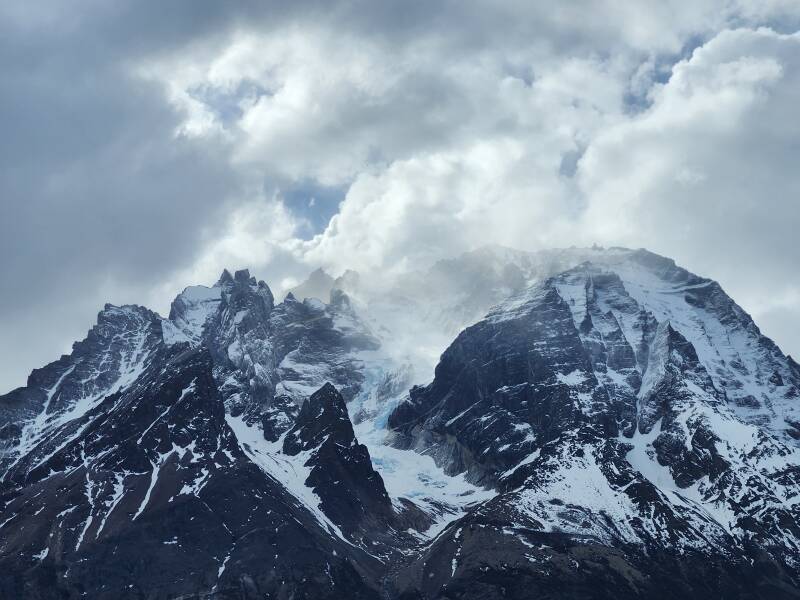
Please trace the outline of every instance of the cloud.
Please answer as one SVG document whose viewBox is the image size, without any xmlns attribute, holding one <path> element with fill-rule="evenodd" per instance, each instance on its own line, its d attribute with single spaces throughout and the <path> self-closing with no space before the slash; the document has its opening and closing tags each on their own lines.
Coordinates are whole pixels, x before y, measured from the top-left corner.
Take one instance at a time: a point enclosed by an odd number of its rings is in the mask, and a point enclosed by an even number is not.
<svg viewBox="0 0 800 600">
<path fill-rule="evenodd" d="M 783 34 L 800 28 L 797 3 L 732 1 L 578 2 L 554 6 L 517 2 L 404 2 L 174 2 L 159 6 L 133 2 L 7 3 L 0 7 L 0 126 L 0 281 L 9 282 L 0 294 L 0 390 L 21 383 L 27 370 L 55 357 L 88 328 L 102 302 L 141 302 L 164 311 L 175 291 L 190 283 L 211 283 L 223 267 L 248 267 L 281 290 L 318 265 L 395 273 L 492 241 L 525 248 L 600 242 L 648 246 L 721 283 L 788 349 L 800 354 L 792 226 L 798 222 L 796 169 L 797 39 Z"/>
<path fill-rule="evenodd" d="M 186 267 L 175 271 L 156 288 L 150 290 L 149 304 L 166 313 L 168 306 L 165 302 L 186 286 L 200 283 L 208 285 L 216 281 L 225 265 L 246 266 L 261 279 L 268 280 L 275 294 L 279 295 L 298 283 L 296 273 L 305 271 L 305 266 L 291 253 L 291 248 L 301 243 L 297 236 L 299 223 L 288 211 L 281 197 L 265 198 L 255 195 L 248 200 L 240 203 L 212 230 L 207 231 L 197 256 L 193 262 Z"/>
<path fill-rule="evenodd" d="M 97 6 L 37 3 L 35 8 L 6 3 L 0 11 L 0 66 L 5 81 L 0 92 L 0 256 L 0 280 L 4 282 L 0 294 L 0 388 L 24 382 L 26 372 L 67 350 L 71 341 L 84 335 L 104 301 L 141 301 L 146 287 L 182 263 L 193 261 L 202 229 L 225 212 L 227 202 L 237 194 L 239 177 L 229 167 L 219 146 L 173 136 L 173 130 L 185 117 L 166 101 L 161 87 L 130 76 L 127 64 L 140 53 L 139 43 L 153 51 L 181 37 L 179 28 L 169 28 L 169 14 L 161 15 L 162 39 L 151 31 L 118 33 L 123 10 Z"/>
<path fill-rule="evenodd" d="M 667 254 L 701 274 L 713 275 L 763 325 L 767 333 L 796 356 L 800 348 L 796 325 L 800 320 L 797 278 L 793 275 L 800 260 L 800 249 L 794 241 L 800 217 L 800 181 L 795 164 L 800 144 L 800 126 L 795 115 L 800 102 L 800 35 L 781 35 L 768 29 L 724 31 L 694 52 L 690 58 L 676 65 L 669 81 L 653 90 L 654 105 L 641 115 L 608 128 L 595 138 L 578 165 L 578 181 L 588 203 L 580 225 L 603 241 L 642 246 Z M 788 327 L 776 325 L 782 319 Z"/>
</svg>

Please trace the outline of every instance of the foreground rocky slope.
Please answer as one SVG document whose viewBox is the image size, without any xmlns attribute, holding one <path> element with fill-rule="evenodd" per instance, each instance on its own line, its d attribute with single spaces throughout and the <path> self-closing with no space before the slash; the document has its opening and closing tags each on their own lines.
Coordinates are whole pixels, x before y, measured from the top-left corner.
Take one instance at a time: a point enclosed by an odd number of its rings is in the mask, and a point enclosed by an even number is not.
<svg viewBox="0 0 800 600">
<path fill-rule="evenodd" d="M 399 288 L 372 287 L 352 273 L 336 281 L 319 272 L 281 303 L 246 271 L 224 272 L 214 287 L 192 286 L 177 297 L 167 320 L 144 308 L 106 306 L 88 336 L 67 356 L 31 374 L 27 385 L 0 398 L 0 597 L 217 598 L 797 598 L 800 572 L 800 371 L 717 285 L 646 251 L 583 249 L 527 253 L 489 247 L 408 277 Z M 408 335 L 423 329 L 442 339 L 466 320 L 476 321 L 443 350 L 431 381 L 420 380 L 430 348 L 393 345 L 404 318 Z"/>
</svg>

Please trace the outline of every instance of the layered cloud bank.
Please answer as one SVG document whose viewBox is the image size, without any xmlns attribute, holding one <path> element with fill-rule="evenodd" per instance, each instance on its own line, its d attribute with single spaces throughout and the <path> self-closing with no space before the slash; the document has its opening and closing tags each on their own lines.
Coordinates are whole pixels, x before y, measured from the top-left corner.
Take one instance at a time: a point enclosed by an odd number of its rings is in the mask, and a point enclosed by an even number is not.
<svg viewBox="0 0 800 600">
<path fill-rule="evenodd" d="M 319 265 L 337 273 L 347 268 L 390 276 L 490 242 L 526 249 L 596 243 L 647 247 L 720 282 L 790 354 L 800 354 L 800 282 L 797 278 L 800 175 L 797 171 L 800 76 L 800 10 L 794 2 L 712 2 L 580 3 L 564 8 L 503 4 L 360 3 L 227 6 L 192 2 L 156 8 L 137 4 L 10 5 L 0 8 L 0 58 L 7 82 L 0 92 L 4 129 L 0 175 L 0 278 L 7 283 L 0 298 L 0 389 L 20 384 L 30 367 L 48 360 L 88 326 L 103 301 L 146 303 L 160 310 L 183 284 L 213 280 L 224 266 L 248 266 L 278 289 L 289 287 Z"/>
</svg>

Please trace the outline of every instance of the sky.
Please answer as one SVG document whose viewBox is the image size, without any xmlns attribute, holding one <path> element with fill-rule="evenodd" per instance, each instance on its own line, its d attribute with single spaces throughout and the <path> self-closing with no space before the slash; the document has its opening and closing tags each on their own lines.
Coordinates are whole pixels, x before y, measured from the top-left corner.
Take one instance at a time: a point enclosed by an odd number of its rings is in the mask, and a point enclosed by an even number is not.
<svg viewBox="0 0 800 600">
<path fill-rule="evenodd" d="M 787 353 L 800 357 L 800 117 L 800 4 L 793 0 L 578 0 L 569 3 L 440 1 L 218 2 L 212 0 L 28 2 L 12 0 L 0 6 L 0 394 L 22 384 L 30 370 L 57 358 L 91 327 L 104 303 L 139 303 L 166 314 L 172 297 L 188 284 L 213 283 L 223 268 L 247 267 L 280 294 L 320 265 L 336 275 L 348 268 L 391 276 L 490 243 L 526 249 L 598 244 L 648 248 L 701 275 L 714 278 Z"/>
</svg>

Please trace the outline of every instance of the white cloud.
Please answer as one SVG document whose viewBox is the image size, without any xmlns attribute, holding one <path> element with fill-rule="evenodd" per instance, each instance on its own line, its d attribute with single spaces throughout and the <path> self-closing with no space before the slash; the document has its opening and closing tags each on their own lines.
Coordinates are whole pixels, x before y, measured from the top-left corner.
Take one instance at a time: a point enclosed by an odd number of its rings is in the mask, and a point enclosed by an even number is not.
<svg viewBox="0 0 800 600">
<path fill-rule="evenodd" d="M 647 247 L 671 256 L 699 273 L 714 276 L 759 321 L 760 316 L 776 309 L 773 298 L 790 298 L 778 307 L 795 322 L 800 321 L 796 273 L 800 250 L 794 239 L 800 219 L 800 175 L 797 169 L 800 129 L 796 114 L 800 101 L 800 35 L 782 35 L 765 29 L 724 31 L 693 53 L 692 57 L 676 65 L 669 81 L 654 92 L 654 105 L 644 114 L 617 124 L 597 135 L 578 166 L 578 180 L 589 205 L 581 220 L 583 229 L 594 231 L 603 241 Z M 765 331 L 794 353 L 800 351 L 800 340 L 770 322 Z"/>
<path fill-rule="evenodd" d="M 791 164 L 798 136 L 792 113 L 797 100 L 797 38 L 765 29 L 726 30 L 728 24 L 797 19 L 789 3 L 682 3 L 630 4 L 615 12 L 597 3 L 548 11 L 505 5 L 474 31 L 496 33 L 489 44 L 479 36 L 467 44 L 456 27 L 418 30 L 414 36 L 389 40 L 346 29 L 334 30 L 324 20 L 274 31 L 240 30 L 221 49 L 192 60 L 164 57 L 149 74 L 168 83 L 175 99 L 190 107 L 187 130 L 229 136 L 232 162 L 248 176 L 279 180 L 313 179 L 323 185 L 350 185 L 344 200 L 327 228 L 307 242 L 287 234 L 270 240 L 271 256 L 247 235 L 232 230 L 217 249 L 243 236 L 237 260 L 275 266 L 274 251 L 285 264 L 395 273 L 489 242 L 527 248 L 599 242 L 647 247 L 674 257 L 697 272 L 716 277 L 757 317 L 766 311 L 768 293 L 787 294 L 786 276 L 798 259 L 789 230 L 799 221 L 794 196 L 798 183 Z M 215 116 L 215 101 L 190 92 L 201 88 L 234 98 L 240 114 L 231 122 Z M 469 7 L 453 19 L 466 32 L 476 25 Z M 671 65 L 677 52 L 706 37 L 688 58 Z M 240 93 L 245 83 L 258 85 L 259 93 Z M 752 282 L 766 277 L 767 286 L 755 292 Z M 800 341 L 788 336 L 780 341 L 792 348 Z"/>
<path fill-rule="evenodd" d="M 399 271 L 422 266 L 439 257 L 454 254 L 491 241 L 503 241 L 512 245 L 529 247 L 536 246 L 553 237 L 553 230 L 536 227 L 545 221 L 550 228 L 564 211 L 564 192 L 556 170 L 530 153 L 524 143 L 508 138 L 478 142 L 459 151 L 431 154 L 396 162 L 378 174 L 364 174 L 355 181 L 339 211 L 326 230 L 301 248 L 304 259 L 340 270 L 349 266 L 364 271 L 374 270 Z"/>
<path fill-rule="evenodd" d="M 287 210 L 279 196 L 266 199 L 255 196 L 233 208 L 226 221 L 215 225 L 204 233 L 203 249 L 198 258 L 188 267 L 178 270 L 149 290 L 146 303 L 163 314 L 168 314 L 170 300 L 184 287 L 197 284 L 210 285 L 216 281 L 223 269 L 249 268 L 254 276 L 268 281 L 274 293 L 279 296 L 298 282 L 290 276 L 306 269 L 291 252 L 291 248 L 301 243 L 296 239 L 298 223 Z"/>
<path fill-rule="evenodd" d="M 0 228 L 12 260 L 0 265 L 0 274 L 25 288 L 1 301 L 0 325 L 39 321 L 45 330 L 23 360 L 10 348 L 0 346 L 0 378 L 6 381 L 51 356 L 57 330 L 66 348 L 76 332 L 60 323 L 87 323 L 102 300 L 144 302 L 163 310 L 180 286 L 214 281 L 222 267 L 249 267 L 276 288 L 285 287 L 317 265 L 392 273 L 489 242 L 529 248 L 599 242 L 649 247 L 721 282 L 785 348 L 800 354 L 794 233 L 798 221 L 798 38 L 776 33 L 800 29 L 800 7 L 792 0 L 667 0 L 621 3 L 611 0 L 550 4 L 510 1 L 441 3 L 347 2 L 321 6 L 303 1 L 237 8 L 176 3 L 169 12 L 136 3 L 103 6 L 88 0 L 65 11 L 60 3 L 0 6 L 0 44 L 8 83 L 0 94 L 6 117 L 1 183 Z M 342 189 L 347 191 L 327 228 L 308 241 L 309 213 L 325 222 Z M 64 298 L 58 318 L 46 310 L 48 285 L 58 285 Z M 312 190 L 296 207 L 280 190 Z M 13 335 L 33 335 L 31 326 L 14 325 Z M 24 46 L 26 62 L 15 60 Z"/>
</svg>

